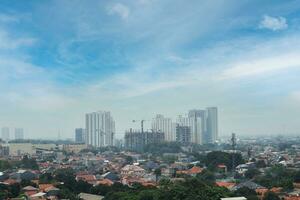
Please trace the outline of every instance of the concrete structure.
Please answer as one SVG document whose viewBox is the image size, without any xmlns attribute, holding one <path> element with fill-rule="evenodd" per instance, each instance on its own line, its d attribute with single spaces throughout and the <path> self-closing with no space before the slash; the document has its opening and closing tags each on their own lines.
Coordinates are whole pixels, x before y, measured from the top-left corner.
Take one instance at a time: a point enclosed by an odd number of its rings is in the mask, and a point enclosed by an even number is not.
<svg viewBox="0 0 300 200">
<path fill-rule="evenodd" d="M 75 131 L 75 142 L 78 143 L 85 143 L 85 129 L 81 128 L 76 128 Z"/>
<path fill-rule="evenodd" d="M 156 132 L 163 132 L 165 136 L 165 140 L 168 141 L 175 141 L 176 139 L 175 128 L 172 122 L 171 118 L 166 118 L 162 115 L 158 114 L 152 121 L 152 130 Z"/>
<path fill-rule="evenodd" d="M 34 147 L 33 144 L 29 143 L 10 143 L 9 146 L 9 155 L 12 156 L 18 156 L 26 154 L 31 155 L 35 154 L 36 152 Z"/>
<path fill-rule="evenodd" d="M 82 150 L 87 148 L 87 145 L 85 144 L 66 144 L 64 145 L 63 146 L 63 150 L 69 153 L 78 153 Z"/>
<path fill-rule="evenodd" d="M 206 132 L 206 111 L 204 110 L 198 110 L 194 109 L 189 111 L 188 116 L 192 121 L 191 129 L 192 135 L 192 142 L 197 144 L 201 144 L 205 143 L 204 138 L 204 136 Z"/>
<path fill-rule="evenodd" d="M 217 107 L 209 107 L 206 109 L 207 113 L 207 120 L 206 124 L 207 128 L 206 135 L 205 141 L 206 139 L 206 143 L 215 143 L 217 141 L 218 137 L 218 112 Z"/>
<path fill-rule="evenodd" d="M 86 127 L 85 132 L 86 140 L 86 144 L 96 147 L 113 146 L 114 137 L 115 131 L 115 122 L 112 117 L 110 113 L 111 112 L 101 111 L 97 111 L 99 112 L 95 112 L 86 114 Z"/>
<path fill-rule="evenodd" d="M 176 141 L 183 144 L 187 144 L 191 143 L 191 130 L 190 126 L 183 126 L 177 125 L 176 130 Z"/>
<path fill-rule="evenodd" d="M 7 127 L 3 127 L 1 131 L 1 137 L 3 141 L 7 141 L 6 142 L 10 140 L 10 129 Z"/>
<path fill-rule="evenodd" d="M 191 137 L 190 143 L 191 142 L 197 144 L 202 144 L 202 140 L 203 134 L 202 129 L 203 131 L 202 124 L 202 119 L 201 119 L 198 117 L 186 117 L 178 116 L 177 120 L 176 121 L 179 126 L 186 126 L 190 127 Z"/>
<path fill-rule="evenodd" d="M 133 131 L 131 128 L 131 130 L 126 132 L 125 135 L 125 147 L 126 149 L 131 150 L 142 151 L 144 147 L 148 144 L 159 143 L 164 141 L 164 134 L 163 132 L 147 131 L 142 131 L 144 132 L 138 131 Z"/>
<path fill-rule="evenodd" d="M 18 140 L 23 140 L 24 138 L 24 129 L 22 128 L 15 128 L 15 139 Z"/>
</svg>

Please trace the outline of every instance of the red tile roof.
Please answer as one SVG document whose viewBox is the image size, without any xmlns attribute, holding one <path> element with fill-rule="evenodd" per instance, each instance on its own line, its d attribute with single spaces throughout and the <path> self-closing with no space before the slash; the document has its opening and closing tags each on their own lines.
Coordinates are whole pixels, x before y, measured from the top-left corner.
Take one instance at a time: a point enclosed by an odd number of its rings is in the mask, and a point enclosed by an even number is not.
<svg viewBox="0 0 300 200">
<path fill-rule="evenodd" d="M 216 185 L 220 187 L 232 188 L 233 187 L 237 184 L 236 183 L 230 182 L 216 182 Z"/>
</svg>

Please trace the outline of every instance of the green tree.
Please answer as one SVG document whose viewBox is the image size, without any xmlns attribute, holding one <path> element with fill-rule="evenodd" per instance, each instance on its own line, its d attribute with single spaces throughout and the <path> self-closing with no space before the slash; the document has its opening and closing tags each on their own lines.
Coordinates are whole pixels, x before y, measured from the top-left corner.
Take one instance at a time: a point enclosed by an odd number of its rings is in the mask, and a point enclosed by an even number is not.
<svg viewBox="0 0 300 200">
<path fill-rule="evenodd" d="M 162 169 L 158 168 L 154 170 L 154 172 L 156 179 L 156 183 L 158 180 L 158 179 L 161 175 L 161 170 Z"/>
<path fill-rule="evenodd" d="M 251 179 L 260 174 L 260 171 L 258 169 L 254 168 L 252 169 L 250 169 L 245 172 L 245 177 L 249 179 Z"/>
<path fill-rule="evenodd" d="M 234 192 L 235 197 L 236 196 L 242 196 L 247 197 L 247 199 L 255 200 L 259 200 L 258 199 L 257 195 L 255 191 L 246 187 L 243 187 L 238 189 Z"/>
<path fill-rule="evenodd" d="M 199 175 L 198 173 L 196 177 L 201 180 L 201 181 L 210 183 L 214 183 L 216 179 L 214 173 L 213 173 L 210 171 L 206 169 L 204 169 Z"/>
<path fill-rule="evenodd" d="M 4 160 L 0 160 L 0 171 L 4 171 L 11 168 L 12 167 L 10 163 L 8 161 Z"/>
<path fill-rule="evenodd" d="M 22 158 L 21 163 L 21 167 L 27 169 L 38 170 L 39 168 L 37 163 L 35 159 L 31 158 L 30 158 L 26 155 Z"/>
<path fill-rule="evenodd" d="M 39 183 L 44 184 L 48 183 L 52 183 L 54 180 L 53 175 L 52 177 L 51 173 L 43 173 L 45 174 L 41 174 L 39 177 Z"/>
</svg>

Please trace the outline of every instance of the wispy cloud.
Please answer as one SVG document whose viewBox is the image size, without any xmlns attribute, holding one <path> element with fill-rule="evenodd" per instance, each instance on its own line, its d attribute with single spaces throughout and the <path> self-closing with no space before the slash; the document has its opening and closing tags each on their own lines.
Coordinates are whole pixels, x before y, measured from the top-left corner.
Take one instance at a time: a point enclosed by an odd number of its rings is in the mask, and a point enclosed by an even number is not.
<svg viewBox="0 0 300 200">
<path fill-rule="evenodd" d="M 259 28 L 264 29 L 269 29 L 273 31 L 283 30 L 288 28 L 287 20 L 283 17 L 272 17 L 268 15 L 264 15 L 262 20 L 259 25 Z"/>
<path fill-rule="evenodd" d="M 126 21 L 128 18 L 130 14 L 130 10 L 129 7 L 121 3 L 116 3 L 112 5 L 111 4 L 108 8 L 107 6 L 107 11 L 109 15 L 117 15 L 122 19 Z"/>
<path fill-rule="evenodd" d="M 34 38 L 27 37 L 12 38 L 4 29 L 0 30 L 0 49 L 11 50 L 26 46 L 31 46 L 38 41 Z"/>
<path fill-rule="evenodd" d="M 4 14 L 0 14 L 0 22 L 5 23 L 18 22 L 19 20 L 19 18 L 15 16 L 11 15 Z"/>
<path fill-rule="evenodd" d="M 265 75 L 266 73 L 270 73 L 285 69 L 291 68 L 294 67 L 300 67 L 299 53 L 297 54 L 289 54 L 279 55 L 275 57 L 263 58 L 258 59 L 260 60 L 252 60 L 244 61 L 241 63 L 234 64 L 234 66 L 230 68 L 223 71 L 220 78 L 223 79 L 241 78 L 249 76 L 261 75 Z"/>
</svg>

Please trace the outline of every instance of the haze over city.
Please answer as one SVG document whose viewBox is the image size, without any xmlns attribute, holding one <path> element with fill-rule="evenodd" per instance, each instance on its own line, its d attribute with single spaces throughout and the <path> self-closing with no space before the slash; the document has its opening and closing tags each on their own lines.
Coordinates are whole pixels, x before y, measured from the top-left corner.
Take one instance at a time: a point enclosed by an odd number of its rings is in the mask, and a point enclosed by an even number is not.
<svg viewBox="0 0 300 200">
<path fill-rule="evenodd" d="M 190 109 L 200 109 L 213 106 L 218 107 L 219 135 L 229 135 L 234 131 L 240 136 L 265 134 L 269 135 L 288 134 L 298 134 L 300 127 L 300 78 L 300 33 L 300 1 L 291 0 L 281 1 L 260 0 L 246 1 L 231 0 L 227 1 L 197 1 L 149 0 L 123 1 L 119 0 L 109 1 L 26 1 L 26 4 L 10 0 L 2 0 L 0 4 L 0 127 L 24 128 L 26 138 L 57 138 L 59 133 L 61 138 L 73 138 L 75 128 L 85 127 L 85 114 L 100 110 L 110 111 L 115 121 L 117 137 L 123 138 L 125 130 L 141 127 L 131 120 L 153 119 L 158 113 L 174 119 L 179 115 L 186 115 Z M 146 129 L 151 128 L 150 123 L 145 123 Z"/>
</svg>

